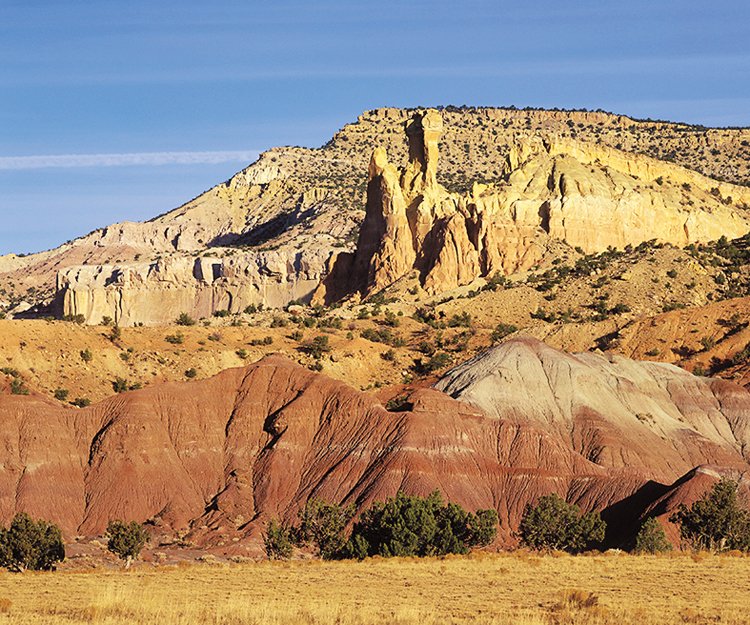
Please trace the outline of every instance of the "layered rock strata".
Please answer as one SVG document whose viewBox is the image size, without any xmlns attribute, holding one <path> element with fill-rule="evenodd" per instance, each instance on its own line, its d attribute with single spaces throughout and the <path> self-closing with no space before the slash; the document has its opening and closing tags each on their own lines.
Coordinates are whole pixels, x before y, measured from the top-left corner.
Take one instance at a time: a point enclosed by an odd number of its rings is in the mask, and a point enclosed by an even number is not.
<svg viewBox="0 0 750 625">
<path fill-rule="evenodd" d="M 553 491 L 586 508 L 603 510 L 617 530 L 610 538 L 613 545 L 626 541 L 643 512 L 658 505 L 666 509 L 700 495 L 710 483 L 704 476 L 746 472 L 750 434 L 750 392 L 729 383 L 697 378 L 671 367 L 591 355 L 567 355 L 526 339 L 512 341 L 449 373 L 436 388 L 415 391 L 405 412 L 389 412 L 371 396 L 275 356 L 200 382 L 166 384 L 117 396 L 80 411 L 37 396 L 12 395 L 0 388 L 0 516 L 6 521 L 19 510 L 59 522 L 68 536 L 100 534 L 113 517 L 148 521 L 165 542 L 179 535 L 183 543 L 258 554 L 264 525 L 273 516 L 293 521 L 309 496 L 354 505 L 358 511 L 401 490 L 424 495 L 436 489 L 467 508 L 493 507 L 501 514 L 500 543 L 510 546 L 525 504 Z M 682 487 L 698 475 L 700 488 Z"/>
<path fill-rule="evenodd" d="M 502 167 L 503 174 L 494 182 L 475 182 L 468 194 L 451 193 L 437 182 L 438 144 L 443 122 L 437 110 L 417 114 L 405 129 L 409 139 L 409 163 L 399 170 L 389 162 L 384 148 L 374 150 L 368 171 L 367 210 L 354 254 L 341 254 L 320 296 L 331 301 L 354 289 L 366 295 L 382 289 L 414 272 L 428 295 L 446 291 L 498 272 L 505 275 L 530 269 L 542 259 L 555 239 L 589 254 L 654 240 L 680 246 L 726 237 L 738 237 L 750 231 L 750 220 L 744 207 L 750 205 L 750 189 L 718 182 L 681 167 L 599 145 L 541 137 L 528 138 L 511 148 Z"/>
</svg>

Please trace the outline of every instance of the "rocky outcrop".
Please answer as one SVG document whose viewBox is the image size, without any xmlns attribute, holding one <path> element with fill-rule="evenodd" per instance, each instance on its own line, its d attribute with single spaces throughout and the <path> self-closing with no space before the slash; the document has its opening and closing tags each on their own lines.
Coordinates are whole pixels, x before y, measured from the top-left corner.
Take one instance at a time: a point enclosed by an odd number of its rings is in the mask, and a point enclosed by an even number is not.
<svg viewBox="0 0 750 625">
<path fill-rule="evenodd" d="M 331 141 L 319 149 L 288 147 L 269 150 L 247 168 L 180 207 L 143 223 L 117 223 L 36 255 L 0 257 L 0 279 L 8 292 L 2 314 L 22 301 L 47 307 L 40 314 L 50 315 L 48 304 L 89 298 L 113 307 L 117 293 L 84 295 L 90 281 L 75 282 L 81 266 L 144 274 L 142 264 L 203 254 L 227 260 L 237 253 L 278 251 L 292 259 L 298 250 L 313 250 L 324 260 L 308 274 L 326 276 L 332 267 L 344 277 L 326 282 L 326 299 L 351 292 L 355 277 L 357 291 L 377 288 L 406 271 L 415 271 L 429 292 L 436 292 L 496 271 L 509 272 L 533 266 L 549 253 L 549 241 L 559 239 L 591 252 L 657 237 L 677 244 L 744 233 L 744 212 L 750 204 L 747 188 L 717 181 L 750 182 L 750 131 L 743 129 L 709 129 L 659 122 L 643 122 L 601 112 L 555 111 L 448 107 L 440 113 L 388 108 L 367 112 L 335 134 Z M 365 229 L 356 273 L 351 253 L 362 221 L 367 181 L 367 160 L 378 145 L 393 157 L 408 150 L 409 156 L 403 171 L 388 165 L 383 153 L 371 174 L 369 210 L 379 210 Z M 132 309 L 134 324 L 158 317 L 153 306 Z M 180 301 L 191 302 L 194 286 L 187 275 L 172 285 L 186 290 Z M 150 301 L 159 284 L 143 287 L 143 301 Z M 262 290 L 250 270 L 244 288 Z M 99 323 L 101 310 L 97 303 L 88 322 Z M 295 270 L 280 282 L 296 284 L 299 279 Z M 278 289 L 269 303 L 286 299 Z M 291 288 L 287 302 L 302 292 Z M 57 308 L 58 314 L 73 314 L 73 309 Z M 55 291 L 58 283 L 72 293 Z M 402 227 L 405 212 L 409 233 Z M 398 190 L 405 205 L 399 208 Z M 105 316 L 115 317 L 114 307 Z"/>
<path fill-rule="evenodd" d="M 437 111 L 418 112 L 407 126 L 410 163 L 399 171 L 388 162 L 384 149 L 375 149 L 369 169 L 367 209 L 354 257 L 341 256 L 342 271 L 333 271 L 320 296 L 331 301 L 346 291 L 341 282 L 365 294 L 373 293 L 414 272 L 429 295 L 448 290 L 497 273 L 508 274 L 530 268 L 540 262 L 553 239 L 590 253 L 637 244 L 653 239 L 679 246 L 742 235 L 750 231 L 750 220 L 743 207 L 750 204 L 750 189 L 718 182 L 695 172 L 644 156 L 628 154 L 600 145 L 540 137 L 527 138 L 509 150 L 502 175 L 493 183 L 475 183 L 467 194 L 451 193 L 437 182 L 438 142 L 443 124 Z"/>
<path fill-rule="evenodd" d="M 593 352 L 566 354 L 532 338 L 521 338 L 504 343 L 452 369 L 435 387 L 461 401 L 472 404 L 491 417 L 518 423 L 532 424 L 562 438 L 577 453 L 599 465 L 614 469 L 639 470 L 661 482 L 668 483 L 710 458 L 711 463 L 732 466 L 743 466 L 750 462 L 750 391 L 726 381 L 699 377 L 670 364 L 634 361 L 618 355 L 607 355 Z"/>
<path fill-rule="evenodd" d="M 501 543 L 510 545 L 525 504 L 553 491 L 588 509 L 599 509 L 636 522 L 638 515 L 671 492 L 668 485 L 700 465 L 746 470 L 750 393 L 740 387 L 692 377 L 673 368 L 585 355 L 569 356 L 527 340 L 513 341 L 449 373 L 439 386 L 462 401 L 434 389 L 420 389 L 409 398 L 410 410 L 390 413 L 371 396 L 273 355 L 245 368 L 228 370 L 206 381 L 158 386 L 122 394 L 80 411 L 37 396 L 8 395 L 0 380 L 0 518 L 6 521 L 19 509 L 60 523 L 68 535 L 98 535 L 112 517 L 149 521 L 164 540 L 179 535 L 184 543 L 236 552 L 259 553 L 261 533 L 269 517 L 293 520 L 310 495 L 355 506 L 359 510 L 400 490 L 422 495 L 438 489 L 448 498 L 470 508 L 493 507 L 501 514 Z M 700 495 L 699 488 L 668 500 L 670 505 Z M 626 522 L 611 542 L 623 541 L 631 528 Z"/>
<path fill-rule="evenodd" d="M 227 310 L 231 313 L 241 312 L 250 304 L 268 307 L 282 307 L 292 300 L 308 300 L 323 275 L 331 250 L 313 248 L 306 251 L 287 249 L 262 252 L 237 252 L 229 256 L 194 256 L 172 255 L 147 263 L 131 263 L 123 266 L 113 265 L 76 266 L 61 271 L 58 276 L 57 290 L 61 297 L 60 306 L 63 315 L 82 315 L 89 323 L 99 323 L 105 315 L 122 327 L 135 324 L 154 325 L 170 323 L 184 311 L 195 317 L 210 317 L 214 311 Z"/>
</svg>

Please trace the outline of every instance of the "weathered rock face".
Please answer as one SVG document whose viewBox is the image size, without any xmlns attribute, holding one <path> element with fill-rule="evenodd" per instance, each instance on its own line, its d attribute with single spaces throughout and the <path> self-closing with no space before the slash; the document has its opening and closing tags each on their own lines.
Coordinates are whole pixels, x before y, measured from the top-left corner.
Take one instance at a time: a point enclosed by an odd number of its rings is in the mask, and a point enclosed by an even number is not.
<svg viewBox="0 0 750 625">
<path fill-rule="evenodd" d="M 198 317 L 210 317 L 215 310 L 228 310 L 233 313 L 242 311 L 250 304 L 262 304 L 267 307 L 282 307 L 292 300 L 309 298 L 323 276 L 331 251 L 324 248 L 301 251 L 288 249 L 263 252 L 238 252 L 230 256 L 192 256 L 172 255 L 147 263 L 132 263 L 123 266 L 109 265 L 75 266 L 59 272 L 57 288 L 61 296 L 61 310 L 64 315 L 83 315 L 89 323 L 98 323 L 105 315 L 111 318 L 119 325 L 155 325 L 171 322 L 184 311 Z"/>
<path fill-rule="evenodd" d="M 133 282 L 125 290 L 113 284 L 105 295 L 82 266 L 103 274 L 113 271 L 157 275 L 144 267 L 170 257 L 177 261 L 204 253 L 228 263 L 233 255 L 278 251 L 283 258 L 293 259 L 299 250 L 316 250 L 301 278 L 297 269 L 281 277 L 267 303 L 296 299 L 307 288 L 297 284 L 327 274 L 333 266 L 343 278 L 327 282 L 329 300 L 336 290 L 349 294 L 351 282 L 383 284 L 407 267 L 416 272 L 428 290 L 436 292 L 496 271 L 510 272 L 532 266 L 548 253 L 549 242 L 559 237 L 590 252 L 654 237 L 680 243 L 742 232 L 743 224 L 723 218 L 749 204 L 747 191 L 638 154 L 648 154 L 733 182 L 750 183 L 750 129 L 704 129 L 678 124 L 639 121 L 603 113 L 448 107 L 440 113 L 383 108 L 365 113 L 318 149 L 291 147 L 268 150 L 252 165 L 184 205 L 144 223 L 118 223 L 36 255 L 0 257 L 0 278 L 8 293 L 0 304 L 0 312 L 11 313 L 22 300 L 44 308 L 37 313 L 46 316 L 54 299 L 59 314 L 92 314 L 86 321 L 97 324 L 102 316 L 116 317 L 119 298 L 131 299 L 130 318 L 134 323 L 170 320 L 183 310 L 169 310 L 171 293 L 162 309 L 153 297 L 165 284 Z M 360 258 L 360 268 L 354 273 L 351 253 L 362 221 L 368 159 L 378 145 L 393 155 L 410 153 L 404 172 L 391 168 L 389 176 L 383 156 L 377 159 L 382 172 L 372 172 L 370 211 L 380 205 L 381 217 L 370 222 Z M 187 273 L 171 284 L 170 290 L 185 289 L 177 298 L 182 306 L 194 301 L 196 286 Z M 389 205 L 388 232 L 396 237 L 379 252 L 382 215 L 385 204 Z M 249 292 L 265 290 L 250 268 L 241 288 Z M 403 198 L 410 233 L 405 232 L 396 188 Z M 183 311 L 198 316 L 207 298 L 200 296 L 198 308 Z M 265 260 L 248 258 L 247 264 L 263 266 Z"/>
<path fill-rule="evenodd" d="M 453 369 L 436 386 L 439 390 L 481 409 L 489 416 L 519 423 L 530 423 L 564 439 L 578 454 L 608 468 L 638 470 L 663 483 L 669 483 L 709 458 L 713 464 L 742 466 L 750 460 L 750 392 L 726 381 L 698 377 L 670 364 L 634 361 L 621 356 L 596 353 L 565 354 L 535 339 L 523 338 L 504 343 Z"/>
<path fill-rule="evenodd" d="M 667 485 L 697 465 L 712 464 L 745 469 L 750 411 L 750 393 L 739 387 L 696 378 L 692 383 L 672 367 L 659 368 L 622 359 L 612 363 L 601 357 L 568 356 L 527 341 L 518 340 L 450 373 L 438 386 L 473 403 L 456 400 L 434 389 L 418 390 L 410 399 L 410 411 L 389 413 L 372 397 L 274 356 L 243 369 L 228 370 L 209 380 L 184 384 L 167 384 L 117 396 L 87 409 L 75 410 L 38 397 L 11 396 L 0 389 L 0 515 L 5 521 L 19 509 L 57 521 L 68 534 L 99 534 L 111 518 L 151 519 L 165 535 L 181 534 L 200 545 L 258 552 L 260 533 L 270 516 L 294 520 L 300 507 L 312 495 L 362 508 L 399 490 L 424 495 L 436 489 L 468 508 L 493 507 L 501 514 L 501 542 L 510 545 L 525 504 L 548 492 L 557 492 L 588 509 L 616 510 L 625 505 L 631 521 L 670 492 Z M 625 523 L 615 542 L 632 529 Z M 644 383 L 653 399 L 634 385 Z"/>
<path fill-rule="evenodd" d="M 437 182 L 438 142 L 443 125 L 436 110 L 418 114 L 407 126 L 410 162 L 399 171 L 389 163 L 384 150 L 379 148 L 373 154 L 369 170 L 367 210 L 354 257 L 342 256 L 340 261 L 347 270 L 333 273 L 326 286 L 329 301 L 347 290 L 340 284 L 344 273 L 346 284 L 366 294 L 379 290 L 416 270 L 426 291 L 432 294 L 468 284 L 480 277 L 529 269 L 543 257 L 553 238 L 590 253 L 637 244 L 653 239 L 679 246 L 746 234 L 750 229 L 748 214 L 734 206 L 750 205 L 750 189 L 721 183 L 689 170 L 643 156 L 624 153 L 606 146 L 556 139 L 528 138 L 513 148 L 507 156 L 503 175 L 494 183 L 475 183 L 470 193 L 463 195 L 451 193 Z"/>
</svg>

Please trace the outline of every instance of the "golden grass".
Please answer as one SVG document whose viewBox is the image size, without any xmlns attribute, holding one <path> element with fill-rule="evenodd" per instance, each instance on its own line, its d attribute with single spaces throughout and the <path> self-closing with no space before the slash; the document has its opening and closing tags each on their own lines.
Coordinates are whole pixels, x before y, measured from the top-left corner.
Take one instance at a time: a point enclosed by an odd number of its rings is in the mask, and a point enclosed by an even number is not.
<svg viewBox="0 0 750 625">
<path fill-rule="evenodd" d="M 120 625 L 137 623 L 147 625 L 205 624 L 210 625 L 448 625 L 452 624 L 505 625 L 633 625 L 706 624 L 745 625 L 750 623 L 750 557 L 708 557 L 697 560 L 685 555 L 662 557 L 615 555 L 547 557 L 521 553 L 419 560 L 414 559 L 370 560 L 363 562 L 305 562 L 159 567 L 144 566 L 128 571 L 61 572 L 48 574 L 0 575 L 0 624 L 76 625 L 81 624 Z"/>
</svg>

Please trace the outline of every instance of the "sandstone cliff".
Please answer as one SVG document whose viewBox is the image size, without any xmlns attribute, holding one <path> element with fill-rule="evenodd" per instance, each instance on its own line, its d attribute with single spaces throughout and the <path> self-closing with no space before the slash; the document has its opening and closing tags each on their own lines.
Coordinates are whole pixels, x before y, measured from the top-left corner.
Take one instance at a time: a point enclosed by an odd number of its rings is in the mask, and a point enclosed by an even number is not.
<svg viewBox="0 0 750 625">
<path fill-rule="evenodd" d="M 599 252 L 611 247 L 620 249 L 653 239 L 682 247 L 687 244 L 743 235 L 750 230 L 750 217 L 744 207 L 750 205 L 750 189 L 712 180 L 692 171 L 640 155 L 627 154 L 604 146 L 534 136 L 512 147 L 505 161 L 502 175 L 490 183 L 475 183 L 467 194 L 452 193 L 437 182 L 439 139 L 443 126 L 438 111 L 418 113 L 407 126 L 410 163 L 399 171 L 389 162 L 383 148 L 374 150 L 368 173 L 367 209 L 354 255 L 341 254 L 320 296 L 331 301 L 354 289 L 370 295 L 415 272 L 428 295 L 447 291 L 499 272 L 506 275 L 536 266 L 549 250 L 554 239 L 587 253 Z"/>
<path fill-rule="evenodd" d="M 423 389 L 409 397 L 409 411 L 389 412 L 371 396 L 274 356 L 242 369 L 230 369 L 206 381 L 164 385 L 120 395 L 86 409 L 76 410 L 39 397 L 9 395 L 0 388 L 0 515 L 5 521 L 19 509 L 57 521 L 69 535 L 98 535 L 113 517 L 150 521 L 163 541 L 175 539 L 230 551 L 257 553 L 263 524 L 274 515 L 291 521 L 310 495 L 354 505 L 359 509 L 401 490 L 424 495 L 437 488 L 449 498 L 471 508 L 492 506 L 501 514 L 501 542 L 510 544 L 525 504 L 544 493 L 557 492 L 588 509 L 600 509 L 613 516 L 625 504 L 631 521 L 669 491 L 669 484 L 701 465 L 717 465 L 721 471 L 747 469 L 750 393 L 735 385 L 697 378 L 668 366 L 648 365 L 622 359 L 611 362 L 598 355 L 569 356 L 528 340 L 512 341 L 451 372 L 438 386 L 466 401 L 458 401 L 437 390 Z M 632 527 L 625 523 L 612 542 L 624 541 Z"/>
<path fill-rule="evenodd" d="M 711 210 L 720 202 L 729 209 L 742 209 L 743 190 L 720 182 L 747 184 L 750 179 L 750 131 L 743 129 L 713 129 L 662 122 L 640 121 L 600 112 L 556 111 L 448 107 L 442 111 L 442 127 L 429 128 L 424 146 L 413 110 L 380 109 L 366 113 L 340 131 L 321 149 L 277 148 L 264 153 L 256 163 L 179 208 L 147 222 L 114 224 L 46 252 L 25 257 L 0 257 L 0 275 L 4 292 L 0 312 L 8 312 L 24 301 L 41 306 L 38 314 L 84 314 L 90 324 L 119 314 L 116 303 L 120 298 L 132 301 L 126 323 L 169 321 L 182 311 L 201 315 L 206 301 L 214 297 L 192 274 L 191 261 L 204 254 L 228 264 L 235 256 L 234 280 L 243 284 L 230 287 L 249 299 L 269 288 L 269 306 L 310 294 L 310 282 L 328 273 L 333 255 L 343 250 L 352 250 L 363 216 L 368 158 L 379 145 L 393 158 L 409 149 L 404 124 L 412 126 L 410 163 L 418 162 L 422 151 L 431 164 L 428 176 L 412 165 L 404 184 L 411 202 L 422 187 L 441 188 L 465 198 L 439 208 L 441 192 L 427 197 L 418 230 L 423 231 L 437 219 L 442 225 L 429 231 L 437 240 L 443 257 L 419 262 L 449 268 L 456 250 L 467 249 L 460 216 L 444 219 L 457 211 L 483 230 L 468 233 L 472 245 L 483 248 L 478 260 L 471 252 L 459 277 L 454 270 L 433 270 L 434 287 L 470 279 L 478 262 L 481 271 L 529 266 L 545 251 L 549 234 L 538 232 L 543 220 L 532 209 L 548 200 L 554 213 L 564 198 L 558 220 L 549 219 L 555 235 L 595 246 L 604 243 L 566 217 L 565 209 L 591 214 L 588 221 L 600 230 L 613 229 L 610 243 L 625 242 L 650 229 L 649 216 L 669 217 L 665 223 L 675 244 L 708 234 L 715 228 L 693 208 Z M 185 270 L 164 283 L 157 265 L 171 259 Z M 163 306 L 155 307 L 153 294 L 166 288 L 186 291 Z M 118 276 L 128 272 L 157 278 L 154 285 L 137 281 L 118 287 Z M 683 167 L 712 177 L 709 198 Z M 481 207 L 496 201 L 506 202 L 498 207 L 516 214 L 509 220 Z M 545 173 L 565 174 L 567 181 L 553 180 L 555 188 L 545 191 Z M 278 252 L 267 280 L 257 281 L 257 272 L 265 277 L 268 251 Z M 696 223 L 670 210 L 684 204 Z M 503 191 L 509 171 L 517 171 L 516 184 Z M 171 301 L 183 306 L 197 301 L 196 309 L 176 310 Z M 468 211 L 472 205 L 485 214 L 482 222 Z M 539 136 L 547 140 L 547 151 L 538 148 Z M 612 214 L 618 205 L 627 219 Z M 648 210 L 648 196 L 653 198 L 655 210 Z M 216 306 L 223 306 L 228 297 L 218 297 Z M 440 163 L 435 148 L 440 135 Z M 685 236 L 678 230 L 686 224 L 689 231 Z M 656 171 L 664 163 L 669 172 Z M 522 185 L 534 182 L 528 192 Z"/>
</svg>

